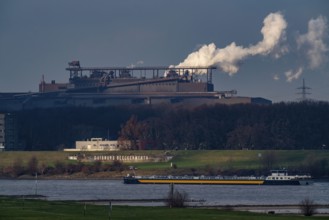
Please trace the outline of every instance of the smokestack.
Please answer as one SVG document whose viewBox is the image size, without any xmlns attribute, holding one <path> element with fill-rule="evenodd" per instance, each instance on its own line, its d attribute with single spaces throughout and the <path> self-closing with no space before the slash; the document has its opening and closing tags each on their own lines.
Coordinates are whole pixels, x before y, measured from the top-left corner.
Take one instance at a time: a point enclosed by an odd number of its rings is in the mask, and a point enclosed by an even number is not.
<svg viewBox="0 0 329 220">
<path fill-rule="evenodd" d="M 45 85 L 44 74 L 42 74 L 42 78 L 39 86 L 39 92 L 43 92 L 41 93 L 45 92 Z"/>
</svg>

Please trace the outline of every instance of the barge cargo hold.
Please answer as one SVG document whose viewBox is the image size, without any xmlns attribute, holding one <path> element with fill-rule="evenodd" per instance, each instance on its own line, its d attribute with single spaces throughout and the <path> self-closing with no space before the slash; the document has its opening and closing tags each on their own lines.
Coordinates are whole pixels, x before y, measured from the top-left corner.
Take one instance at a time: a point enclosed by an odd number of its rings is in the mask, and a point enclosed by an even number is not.
<svg viewBox="0 0 329 220">
<path fill-rule="evenodd" d="M 232 176 L 226 177 L 228 176 L 130 176 L 124 177 L 124 183 L 127 184 L 194 184 L 217 185 L 309 185 L 313 183 L 312 177 L 308 175 L 288 175 L 287 171 L 283 170 L 273 170 L 270 175 L 266 177 L 264 176 L 257 177 L 251 176 L 246 177 Z"/>
</svg>

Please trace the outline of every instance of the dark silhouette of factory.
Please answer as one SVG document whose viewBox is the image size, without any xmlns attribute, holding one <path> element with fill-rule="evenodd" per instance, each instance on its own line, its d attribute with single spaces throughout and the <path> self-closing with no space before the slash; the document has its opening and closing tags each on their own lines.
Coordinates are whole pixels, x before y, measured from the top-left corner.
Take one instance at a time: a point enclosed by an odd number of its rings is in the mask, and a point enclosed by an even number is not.
<svg viewBox="0 0 329 220">
<path fill-rule="evenodd" d="M 0 93 L 0 111 L 8 111 L 25 109 L 44 108 L 67 107 L 79 106 L 92 107 L 99 107 L 115 105 L 144 105 L 165 104 L 195 106 L 205 104 L 235 104 L 244 103 L 271 104 L 271 101 L 263 98 L 240 97 L 236 96 L 236 90 L 228 91 L 215 91 L 212 81 L 212 74 L 216 67 L 100 67 L 81 67 L 79 61 L 71 61 L 66 69 L 70 73 L 69 83 L 56 83 L 54 80 L 47 84 L 43 78 L 40 84 L 38 93 Z"/>
</svg>

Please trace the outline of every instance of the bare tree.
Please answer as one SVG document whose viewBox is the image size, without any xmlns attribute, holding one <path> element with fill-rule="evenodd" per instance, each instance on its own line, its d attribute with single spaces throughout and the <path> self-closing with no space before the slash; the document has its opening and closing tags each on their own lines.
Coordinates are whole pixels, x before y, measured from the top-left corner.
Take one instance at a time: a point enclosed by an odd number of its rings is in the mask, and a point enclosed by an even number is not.
<svg viewBox="0 0 329 220">
<path fill-rule="evenodd" d="M 309 198 L 306 198 L 304 199 L 300 202 L 299 207 L 301 211 L 301 213 L 305 216 L 311 216 L 315 214 L 316 212 L 317 206 L 313 200 Z"/>
<path fill-rule="evenodd" d="M 123 125 L 122 124 L 119 138 L 119 142 L 121 146 L 130 150 L 138 150 L 139 148 L 138 142 L 146 128 L 146 124 L 142 122 L 139 122 L 137 117 L 133 114 L 128 121 Z M 129 143 L 129 144 L 126 143 L 130 142 Z"/>
<path fill-rule="evenodd" d="M 38 173 L 38 159 L 34 156 L 32 156 L 28 162 L 28 168 L 27 168 L 29 173 L 32 175 L 36 175 L 34 174 Z"/>
<path fill-rule="evenodd" d="M 173 186 L 173 184 L 171 184 L 171 188 L 169 194 L 168 192 L 168 196 L 166 200 L 166 205 L 169 207 L 177 207 L 182 208 L 186 206 L 186 203 L 188 199 L 188 194 L 184 191 L 181 192 L 177 190 L 174 191 Z"/>
</svg>

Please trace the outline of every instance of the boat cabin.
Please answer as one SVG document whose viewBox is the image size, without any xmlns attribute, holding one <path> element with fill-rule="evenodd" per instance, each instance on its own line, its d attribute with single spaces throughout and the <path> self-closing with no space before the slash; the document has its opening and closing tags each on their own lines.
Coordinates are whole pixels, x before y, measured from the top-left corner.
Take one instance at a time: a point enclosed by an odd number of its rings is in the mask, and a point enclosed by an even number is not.
<svg viewBox="0 0 329 220">
<path fill-rule="evenodd" d="M 288 175 L 288 171 L 286 170 L 271 170 L 271 176 L 270 174 L 267 178 L 266 176 L 266 180 L 288 180 L 305 179 L 311 179 L 311 176 L 307 175 Z"/>
</svg>

